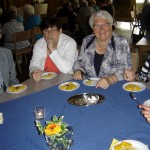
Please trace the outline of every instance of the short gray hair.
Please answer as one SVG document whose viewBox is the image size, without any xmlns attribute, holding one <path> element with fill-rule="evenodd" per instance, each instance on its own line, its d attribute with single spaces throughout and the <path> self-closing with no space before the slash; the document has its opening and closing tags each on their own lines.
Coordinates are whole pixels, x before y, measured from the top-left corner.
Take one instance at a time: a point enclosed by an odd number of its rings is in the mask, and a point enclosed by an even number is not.
<svg viewBox="0 0 150 150">
<path fill-rule="evenodd" d="M 98 11 L 92 15 L 91 16 L 89 20 L 89 23 L 92 29 L 93 29 L 94 21 L 95 18 L 102 18 L 107 20 L 109 24 L 110 22 L 110 25 L 113 25 L 113 18 L 112 17 L 108 12 L 104 10 L 99 10 L 101 11 Z"/>
<path fill-rule="evenodd" d="M 35 14 L 34 7 L 33 6 L 29 4 L 25 4 L 23 7 L 23 12 L 27 14 Z"/>
</svg>

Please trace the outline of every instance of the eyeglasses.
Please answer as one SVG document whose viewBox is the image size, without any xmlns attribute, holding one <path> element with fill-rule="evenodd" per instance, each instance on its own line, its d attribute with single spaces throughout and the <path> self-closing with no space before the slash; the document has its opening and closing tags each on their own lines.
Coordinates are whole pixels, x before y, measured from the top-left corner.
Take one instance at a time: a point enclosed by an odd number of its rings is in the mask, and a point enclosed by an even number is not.
<svg viewBox="0 0 150 150">
<path fill-rule="evenodd" d="M 110 28 L 110 23 L 106 23 L 104 24 L 99 25 L 97 24 L 98 25 L 94 25 L 92 26 L 96 29 L 108 29 L 109 26 Z"/>
<path fill-rule="evenodd" d="M 58 30 L 55 28 L 50 29 L 52 30 L 46 29 L 45 30 L 44 28 L 43 33 L 47 34 L 49 33 L 53 33 Z"/>
</svg>

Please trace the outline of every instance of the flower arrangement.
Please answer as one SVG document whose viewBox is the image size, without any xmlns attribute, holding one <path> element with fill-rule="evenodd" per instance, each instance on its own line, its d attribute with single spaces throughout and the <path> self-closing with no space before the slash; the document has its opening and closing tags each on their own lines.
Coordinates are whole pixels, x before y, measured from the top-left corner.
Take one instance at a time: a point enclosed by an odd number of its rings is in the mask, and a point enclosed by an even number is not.
<svg viewBox="0 0 150 150">
<path fill-rule="evenodd" d="M 46 141 L 50 148 L 55 150 L 56 149 L 60 149 L 57 147 L 63 147 L 64 149 L 68 149 L 72 143 L 73 142 L 72 137 L 73 132 L 72 130 L 70 135 L 70 127 L 66 123 L 62 121 L 64 117 L 65 116 L 62 116 L 59 118 L 58 119 L 56 115 L 54 115 L 51 120 L 52 121 L 46 121 L 45 126 L 42 126 L 41 122 L 36 120 L 35 123 L 36 121 L 36 126 L 41 136 L 41 134 L 44 134 L 45 135 Z"/>
</svg>

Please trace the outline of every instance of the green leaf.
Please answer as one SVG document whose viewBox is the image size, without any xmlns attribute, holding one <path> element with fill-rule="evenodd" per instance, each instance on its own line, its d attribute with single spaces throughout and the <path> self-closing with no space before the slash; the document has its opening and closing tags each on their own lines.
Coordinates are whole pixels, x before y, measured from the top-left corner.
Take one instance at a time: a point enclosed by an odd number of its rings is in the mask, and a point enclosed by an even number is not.
<svg viewBox="0 0 150 150">
<path fill-rule="evenodd" d="M 39 134 L 43 134 L 44 130 L 44 129 L 40 121 L 35 121 L 37 129 L 38 129 L 39 133 Z"/>
<path fill-rule="evenodd" d="M 59 118 L 59 122 L 63 122 L 61 121 L 63 120 L 64 116 L 62 116 Z"/>
<path fill-rule="evenodd" d="M 67 148 L 68 144 L 68 140 L 63 140 L 63 142 L 62 142 L 65 148 Z"/>
<path fill-rule="evenodd" d="M 54 122 L 52 121 L 46 121 L 46 125 L 52 124 Z"/>
<path fill-rule="evenodd" d="M 54 115 L 52 119 L 52 121 L 57 122 L 58 122 L 58 119 L 56 115 Z"/>
</svg>

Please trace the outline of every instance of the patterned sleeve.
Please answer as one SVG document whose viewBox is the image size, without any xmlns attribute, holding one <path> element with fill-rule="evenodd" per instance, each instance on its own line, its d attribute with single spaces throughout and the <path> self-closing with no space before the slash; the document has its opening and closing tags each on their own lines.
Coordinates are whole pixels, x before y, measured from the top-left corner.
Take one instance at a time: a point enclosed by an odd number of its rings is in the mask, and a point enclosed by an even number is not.
<svg viewBox="0 0 150 150">
<path fill-rule="evenodd" d="M 150 56 L 149 56 L 145 63 L 142 67 L 142 68 L 138 73 L 139 78 L 141 81 L 145 81 L 146 82 L 150 81 L 150 77 L 148 76 L 150 73 Z"/>
</svg>

